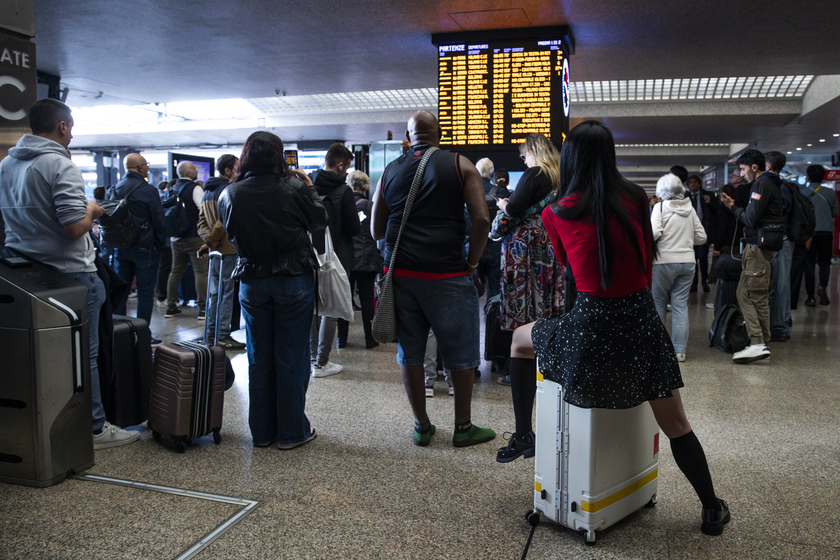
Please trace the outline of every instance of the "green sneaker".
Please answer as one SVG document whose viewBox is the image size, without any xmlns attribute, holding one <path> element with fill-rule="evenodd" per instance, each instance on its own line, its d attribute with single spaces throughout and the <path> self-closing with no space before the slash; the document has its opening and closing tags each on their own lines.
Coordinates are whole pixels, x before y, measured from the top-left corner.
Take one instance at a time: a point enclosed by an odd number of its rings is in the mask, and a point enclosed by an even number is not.
<svg viewBox="0 0 840 560">
<path fill-rule="evenodd" d="M 432 436 L 435 432 L 436 429 L 434 424 L 431 424 L 429 430 L 425 433 L 421 433 L 415 428 L 413 432 L 413 437 L 415 445 L 420 446 L 428 446 L 430 442 Z"/>
<path fill-rule="evenodd" d="M 472 425 L 472 426 L 467 432 L 459 434 L 457 433 L 453 435 L 453 445 L 456 447 L 465 447 L 483 443 L 493 440 L 496 436 L 496 434 L 493 430 Z"/>
</svg>

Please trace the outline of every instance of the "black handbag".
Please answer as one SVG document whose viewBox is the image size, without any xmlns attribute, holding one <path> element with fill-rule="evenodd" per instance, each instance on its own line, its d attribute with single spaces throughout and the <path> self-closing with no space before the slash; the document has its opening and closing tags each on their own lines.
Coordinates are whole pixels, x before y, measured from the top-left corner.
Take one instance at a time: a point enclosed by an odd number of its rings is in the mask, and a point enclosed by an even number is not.
<svg viewBox="0 0 840 560">
<path fill-rule="evenodd" d="M 764 219 L 761 226 L 757 228 L 757 246 L 764 250 L 776 252 L 780 251 L 783 247 L 784 243 L 784 238 L 786 231 L 786 226 L 783 218 Z"/>
</svg>

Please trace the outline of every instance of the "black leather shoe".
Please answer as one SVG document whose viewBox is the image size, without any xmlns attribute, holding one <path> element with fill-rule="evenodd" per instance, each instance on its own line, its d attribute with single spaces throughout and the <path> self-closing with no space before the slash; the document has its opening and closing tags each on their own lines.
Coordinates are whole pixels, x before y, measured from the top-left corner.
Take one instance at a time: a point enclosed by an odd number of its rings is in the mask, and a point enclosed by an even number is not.
<svg viewBox="0 0 840 560">
<path fill-rule="evenodd" d="M 718 499 L 723 510 L 703 509 L 702 514 L 702 521 L 701 530 L 704 534 L 716 536 L 722 534 L 724 525 L 730 521 L 730 514 L 728 505 L 723 499 Z"/>
<path fill-rule="evenodd" d="M 365 348 L 367 349 L 371 349 L 375 348 L 379 346 L 378 342 L 374 340 L 370 340 L 365 342 Z"/>
<path fill-rule="evenodd" d="M 710 292 L 710 288 L 707 282 L 703 280 L 702 284 L 702 288 L 704 293 L 708 293 Z"/>
<path fill-rule="evenodd" d="M 337 348 L 342 349 L 340 348 L 345 348 L 347 344 L 347 340 L 337 339 L 336 344 Z"/>
<path fill-rule="evenodd" d="M 814 299 L 813 295 L 809 295 L 804 304 L 809 307 L 815 307 L 816 305 L 815 299 Z"/>
<path fill-rule="evenodd" d="M 527 457 L 533 457 L 535 454 L 535 436 L 534 432 L 530 432 L 518 438 L 511 433 L 508 446 L 498 449 L 496 460 L 501 463 L 507 463 L 512 461 L 520 456 Z"/>
<path fill-rule="evenodd" d="M 783 334 L 772 334 L 770 340 L 770 342 L 786 342 L 788 338 L 788 337 Z"/>
</svg>

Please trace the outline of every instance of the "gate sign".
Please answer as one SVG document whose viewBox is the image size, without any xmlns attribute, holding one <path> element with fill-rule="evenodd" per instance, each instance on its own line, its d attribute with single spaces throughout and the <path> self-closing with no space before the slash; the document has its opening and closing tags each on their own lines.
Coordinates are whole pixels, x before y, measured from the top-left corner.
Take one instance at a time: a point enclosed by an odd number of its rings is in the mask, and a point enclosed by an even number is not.
<svg viewBox="0 0 840 560">
<path fill-rule="evenodd" d="M 840 170 L 835 169 L 833 170 L 826 170 L 826 174 L 824 180 L 826 182 L 835 182 L 840 181 Z"/>
<path fill-rule="evenodd" d="M 4 34 L 0 33 L 0 129 L 7 133 L 10 128 L 17 129 L 28 128 L 27 111 L 37 99 L 37 75 L 35 55 L 35 44 L 30 41 L 17 39 Z"/>
</svg>

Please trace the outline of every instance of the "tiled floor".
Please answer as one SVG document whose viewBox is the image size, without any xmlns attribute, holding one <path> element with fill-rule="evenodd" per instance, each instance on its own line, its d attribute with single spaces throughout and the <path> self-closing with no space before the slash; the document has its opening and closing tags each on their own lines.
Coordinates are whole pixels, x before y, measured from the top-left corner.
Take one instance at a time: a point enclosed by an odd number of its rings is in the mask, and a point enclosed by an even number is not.
<svg viewBox="0 0 840 560">
<path fill-rule="evenodd" d="M 498 385 L 485 364 L 474 391 L 473 420 L 500 433 L 494 442 L 464 449 L 452 448 L 453 405 L 441 381 L 428 409 L 439 430 L 427 449 L 413 446 L 410 438 L 412 419 L 396 366 L 394 344 L 364 351 L 360 325 L 354 324 L 347 349 L 334 350 L 331 360 L 344 365 L 344 373 L 311 382 L 306 411 L 319 435 L 312 443 L 291 451 L 253 448 L 247 424 L 248 394 L 247 363 L 244 353 L 231 353 L 238 381 L 226 395 L 223 440 L 217 447 L 209 436 L 197 441 L 182 455 L 143 428 L 140 442 L 96 453 L 96 465 L 86 473 L 259 501 L 261 505 L 195 557 L 218 559 L 322 558 L 327 559 L 409 558 L 448 559 L 520 558 L 529 530 L 523 514 L 532 506 L 533 460 L 519 460 L 503 466 L 493 460 L 503 432 L 513 427 L 509 389 Z M 704 306 L 711 294 L 691 294 L 691 337 L 683 373 L 687 385 L 682 394 L 690 419 L 705 448 L 719 494 L 730 502 L 733 518 L 722 537 L 712 538 L 699 533 L 700 503 L 674 463 L 664 437 L 660 459 L 659 502 L 655 508 L 641 510 L 600 534 L 594 547 L 585 546 L 580 535 L 544 520 L 536 529 L 528 558 L 682 559 L 735 558 L 840 558 L 840 324 L 839 268 L 835 267 L 830 289 L 831 307 L 801 308 L 793 312 L 793 338 L 788 343 L 772 345 L 772 359 L 746 366 L 733 365 L 728 355 L 708 346 L 707 332 L 713 313 Z M 0 484 L 0 559 L 175 559 L 241 507 L 197 498 L 72 479 L 45 490 Z M 193 308 L 168 321 L 158 307 L 152 325 L 154 334 L 166 340 L 197 338 L 201 333 Z"/>
</svg>

